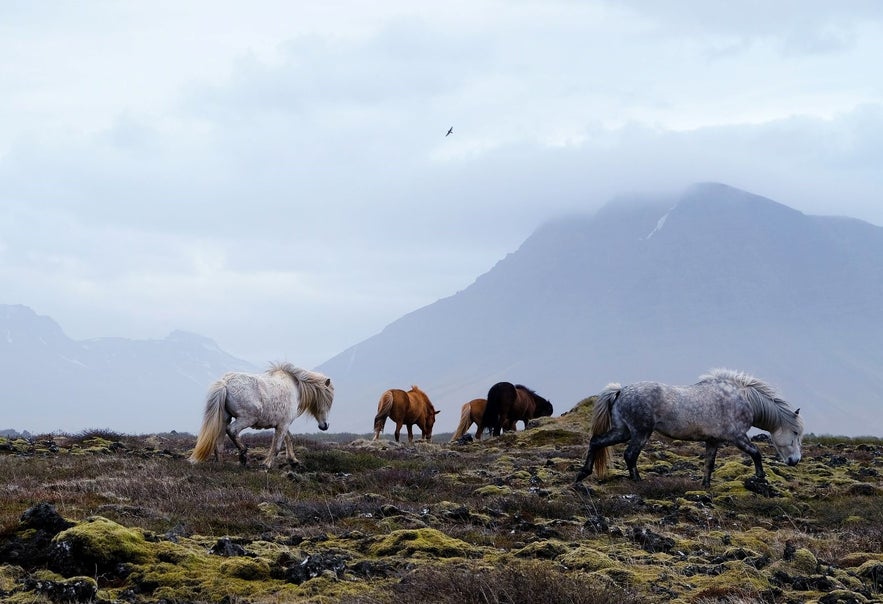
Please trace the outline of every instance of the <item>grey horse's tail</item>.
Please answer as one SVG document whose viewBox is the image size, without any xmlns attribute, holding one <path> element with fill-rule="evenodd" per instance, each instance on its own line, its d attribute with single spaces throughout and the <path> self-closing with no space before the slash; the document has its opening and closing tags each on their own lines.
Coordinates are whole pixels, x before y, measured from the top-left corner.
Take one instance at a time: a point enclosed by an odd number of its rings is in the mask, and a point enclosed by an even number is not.
<svg viewBox="0 0 883 604">
<path fill-rule="evenodd" d="M 610 430 L 611 424 L 611 409 L 612 405 L 619 396 L 621 392 L 621 385 L 611 383 L 599 394 L 594 406 L 591 436 L 601 435 Z M 595 450 L 593 467 L 598 478 L 602 478 L 606 475 L 610 457 L 608 447 L 602 447 Z"/>
<path fill-rule="evenodd" d="M 226 384 L 220 380 L 214 383 L 208 393 L 206 399 L 203 423 L 194 449 L 189 459 L 191 463 L 204 462 L 211 454 L 215 452 L 218 439 L 223 436 L 227 421 L 224 409 L 227 393 Z"/>
<path fill-rule="evenodd" d="M 451 442 L 455 441 L 463 436 L 469 428 L 472 422 L 471 415 L 471 402 L 467 402 L 462 406 L 460 420 L 456 430 L 451 438 Z"/>
<path fill-rule="evenodd" d="M 387 418 L 392 410 L 394 399 L 393 393 L 391 390 L 387 390 L 381 397 L 378 404 L 378 410 L 374 422 L 374 432 L 375 430 L 374 440 L 378 440 L 379 436 L 382 431 Z"/>
</svg>

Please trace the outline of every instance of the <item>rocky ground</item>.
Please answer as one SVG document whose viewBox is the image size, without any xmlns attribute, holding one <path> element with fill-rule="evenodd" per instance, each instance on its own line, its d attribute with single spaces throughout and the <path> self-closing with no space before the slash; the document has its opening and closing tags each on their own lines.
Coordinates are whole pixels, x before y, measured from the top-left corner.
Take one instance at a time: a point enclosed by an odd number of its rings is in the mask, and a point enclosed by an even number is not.
<svg viewBox="0 0 883 604">
<path fill-rule="evenodd" d="M 192 466 L 186 458 L 195 441 L 192 435 L 127 436 L 101 431 L 0 441 L 0 600 L 7 602 L 293 602 L 595 602 L 858 603 L 883 601 L 883 441 L 807 437 L 802 464 L 790 468 L 774 460 L 772 446 L 761 442 L 769 481 L 753 482 L 750 462 L 732 446 L 722 449 L 710 489 L 701 489 L 702 444 L 653 440 L 638 461 L 644 481 L 629 482 L 617 447 L 612 475 L 600 484 L 592 476 L 576 489 L 571 483 L 586 451 L 590 403 L 584 402 L 563 417 L 547 418 L 529 430 L 479 442 L 402 444 L 355 439 L 341 444 L 296 438 L 301 465 L 293 470 L 281 463 L 269 473 L 260 465 L 268 438 L 252 435 L 253 456 L 245 468 L 229 450 L 220 461 Z"/>
</svg>

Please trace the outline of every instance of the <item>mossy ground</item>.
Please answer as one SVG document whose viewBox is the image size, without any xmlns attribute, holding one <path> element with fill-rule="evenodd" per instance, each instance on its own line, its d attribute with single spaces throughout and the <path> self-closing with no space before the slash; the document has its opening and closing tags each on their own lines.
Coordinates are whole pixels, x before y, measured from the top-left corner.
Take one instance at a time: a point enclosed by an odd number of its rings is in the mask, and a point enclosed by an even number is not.
<svg viewBox="0 0 883 604">
<path fill-rule="evenodd" d="M 761 443 L 771 491 L 765 496 L 752 491 L 746 481 L 754 473 L 749 461 L 733 447 L 722 448 L 710 490 L 701 488 L 702 445 L 653 439 L 638 461 L 644 481 L 629 481 L 617 447 L 610 477 L 600 482 L 591 476 L 577 489 L 571 484 L 584 456 L 589 405 L 582 404 L 560 418 L 547 418 L 527 431 L 459 446 L 441 441 L 411 445 L 354 438 L 342 444 L 296 438 L 300 467 L 264 470 L 260 458 L 268 439 L 251 435 L 253 458 L 242 468 L 229 450 L 220 462 L 192 465 L 185 460 L 195 439 L 187 435 L 122 436 L 107 432 L 4 441 L 0 456 L 0 601 L 53 602 L 72 594 L 93 594 L 93 601 L 254 603 L 294 601 L 371 603 L 421 600 L 443 602 L 786 602 L 883 601 L 883 442 L 806 438 L 802 464 L 790 468 L 775 461 L 770 445 Z M 22 519 L 23 512 L 44 501 L 75 526 L 52 533 Z"/>
</svg>

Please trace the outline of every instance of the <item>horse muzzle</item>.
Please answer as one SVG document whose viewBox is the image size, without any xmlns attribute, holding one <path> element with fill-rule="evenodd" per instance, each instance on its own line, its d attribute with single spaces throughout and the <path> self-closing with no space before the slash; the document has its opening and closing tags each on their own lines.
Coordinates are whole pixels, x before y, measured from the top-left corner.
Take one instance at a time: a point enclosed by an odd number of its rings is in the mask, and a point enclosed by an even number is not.
<svg viewBox="0 0 883 604">
<path fill-rule="evenodd" d="M 318 428 L 322 431 L 327 431 L 330 425 L 326 422 L 322 422 L 318 424 Z M 794 464 L 790 464 L 790 460 L 788 465 L 792 465 Z"/>
<path fill-rule="evenodd" d="M 796 466 L 800 460 L 800 457 L 788 457 L 786 461 L 787 465 L 790 466 Z"/>
</svg>

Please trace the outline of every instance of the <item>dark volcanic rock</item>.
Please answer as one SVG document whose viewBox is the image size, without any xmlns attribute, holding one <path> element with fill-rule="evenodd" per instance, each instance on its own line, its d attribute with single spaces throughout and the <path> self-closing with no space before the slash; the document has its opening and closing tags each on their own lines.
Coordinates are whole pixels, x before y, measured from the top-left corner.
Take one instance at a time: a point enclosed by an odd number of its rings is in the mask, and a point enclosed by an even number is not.
<svg viewBox="0 0 883 604">
<path fill-rule="evenodd" d="M 97 595 L 97 584 L 91 579 L 80 577 L 65 581 L 53 581 L 28 577 L 22 582 L 25 589 L 44 595 L 54 602 L 67 603 L 93 603 Z"/>
<path fill-rule="evenodd" d="M 744 480 L 745 489 L 768 498 L 776 497 L 780 497 L 781 495 L 766 479 L 760 478 L 754 475 Z"/>
<path fill-rule="evenodd" d="M 336 578 L 340 578 L 346 568 L 346 561 L 343 556 L 325 553 L 321 554 L 309 555 L 301 561 L 296 561 L 284 567 L 272 570 L 272 576 L 298 585 L 308 580 L 319 576 L 326 572 L 332 573 Z M 363 566 L 358 569 L 361 573 L 376 573 L 380 576 L 386 576 L 387 569 L 378 564 L 370 568 Z"/>
<path fill-rule="evenodd" d="M 210 554 L 227 557 L 246 556 L 247 552 L 243 546 L 234 542 L 230 538 L 224 537 L 219 539 L 209 551 Z"/>
<path fill-rule="evenodd" d="M 24 511 L 21 517 L 19 530 L 6 537 L 0 537 L 0 562 L 13 564 L 29 569 L 45 565 L 48 560 L 53 538 L 60 532 L 74 525 L 61 517 L 52 505 L 47 503 L 40 503 Z M 29 532 L 27 537 L 21 536 L 25 531 Z"/>
<path fill-rule="evenodd" d="M 642 547 L 646 551 L 650 553 L 654 553 L 658 552 L 669 553 L 675 545 L 675 541 L 671 538 L 658 534 L 644 527 L 633 527 L 632 539 Z"/>
</svg>

